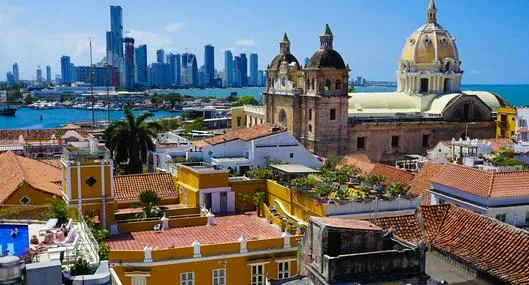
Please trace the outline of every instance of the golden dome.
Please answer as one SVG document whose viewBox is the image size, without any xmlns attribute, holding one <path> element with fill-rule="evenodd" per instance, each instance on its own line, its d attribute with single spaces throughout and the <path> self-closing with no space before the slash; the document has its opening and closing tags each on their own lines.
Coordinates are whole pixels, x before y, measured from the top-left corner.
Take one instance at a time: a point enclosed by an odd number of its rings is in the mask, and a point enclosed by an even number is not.
<svg viewBox="0 0 529 285">
<path fill-rule="evenodd" d="M 438 24 L 436 19 L 437 11 L 434 1 L 430 0 L 429 7 L 427 11 L 427 22 L 413 33 L 407 38 L 402 51 L 401 60 L 415 63 L 416 64 L 443 64 L 443 59 L 450 58 L 455 61 L 459 61 L 457 48 L 455 42 L 455 38 L 451 36 L 449 32 L 440 25 Z"/>
</svg>

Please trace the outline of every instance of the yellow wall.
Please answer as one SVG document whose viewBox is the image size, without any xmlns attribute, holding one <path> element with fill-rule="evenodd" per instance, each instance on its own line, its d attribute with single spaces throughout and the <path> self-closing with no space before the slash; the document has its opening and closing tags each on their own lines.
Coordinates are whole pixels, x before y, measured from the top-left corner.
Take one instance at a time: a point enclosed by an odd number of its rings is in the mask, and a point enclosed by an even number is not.
<svg viewBox="0 0 529 285">
<path fill-rule="evenodd" d="M 96 165 L 81 165 L 81 193 L 83 199 L 90 198 L 97 198 L 101 197 L 102 193 L 102 185 L 104 182 L 105 188 L 105 195 L 110 198 L 111 194 L 110 169 L 109 164 L 105 165 L 104 178 L 101 175 L 101 165 L 94 164 Z M 71 180 L 72 190 L 71 194 L 73 199 L 78 199 L 78 179 L 77 166 L 74 164 L 72 164 L 71 169 Z M 85 182 L 91 177 L 95 177 L 96 183 L 91 187 Z"/>
<path fill-rule="evenodd" d="M 310 216 L 326 216 L 325 205 L 321 204 L 318 204 L 316 200 L 309 198 L 307 198 L 297 193 L 291 191 L 286 187 L 276 183 L 275 181 L 268 180 L 267 184 L 268 192 L 268 201 L 271 203 L 276 200 L 280 201 L 285 207 L 287 211 L 291 214 L 307 222 Z"/>
<path fill-rule="evenodd" d="M 127 272 L 135 272 L 142 271 L 151 273 L 147 280 L 147 284 L 180 284 L 180 274 L 186 272 L 194 272 L 195 284 L 212 284 L 212 271 L 215 269 L 226 268 L 226 284 L 235 284 L 240 285 L 251 284 L 251 263 L 265 263 L 264 274 L 272 278 L 277 278 L 278 261 L 290 260 L 290 276 L 297 274 L 297 265 L 296 261 L 297 251 L 295 247 L 300 236 L 291 237 L 292 250 L 280 252 L 273 249 L 282 249 L 283 242 L 282 238 L 254 241 L 248 241 L 247 248 L 250 253 L 254 251 L 254 255 L 237 255 L 228 257 L 224 254 L 238 254 L 240 247 L 239 243 L 231 243 L 212 245 L 202 245 L 201 250 L 202 257 L 214 256 L 218 257 L 207 260 L 194 260 L 192 247 L 158 250 L 152 252 L 153 261 L 188 259 L 180 263 L 157 266 L 150 266 L 144 263 L 137 267 L 120 265 L 119 262 L 143 261 L 143 251 L 112 251 L 109 256 L 109 261 L 116 263 L 115 271 L 124 285 L 131 284 L 131 278 L 125 276 Z M 267 254 L 259 254 L 255 251 L 264 251 L 268 250 Z M 223 261 L 226 264 L 224 268 Z"/>
<path fill-rule="evenodd" d="M 54 195 L 53 194 L 38 190 L 33 188 L 28 184 L 24 183 L 8 198 L 4 204 L 9 205 L 22 205 L 20 200 L 23 196 L 27 196 L 30 200 L 29 206 L 38 206 L 47 204 L 49 199 L 52 199 Z"/>
<path fill-rule="evenodd" d="M 207 188 L 226 187 L 228 186 L 229 172 L 225 171 L 227 172 L 209 173 L 200 173 L 199 176 L 199 188 L 202 189 Z"/>
<path fill-rule="evenodd" d="M 496 138 L 511 138 L 515 134 L 516 128 L 516 109 L 511 107 L 498 107 L 497 119 Z"/>
<path fill-rule="evenodd" d="M 246 127 L 244 107 L 240 107 L 238 108 L 232 108 L 230 112 L 231 112 L 231 119 L 232 125 L 231 123 L 232 129 L 232 130 L 236 130 L 241 129 Z M 240 118 L 240 126 L 237 126 L 237 118 Z"/>
<path fill-rule="evenodd" d="M 259 189 L 266 192 L 266 180 L 248 180 L 244 181 L 236 181 L 230 182 L 231 190 L 236 193 L 235 200 L 235 210 L 238 211 L 241 209 L 242 200 L 241 199 L 241 194 L 248 194 L 248 199 L 245 204 L 245 211 L 251 211 L 255 210 L 255 205 L 253 201 L 253 197 L 256 191 Z M 266 195 L 264 203 L 267 203 Z"/>
</svg>

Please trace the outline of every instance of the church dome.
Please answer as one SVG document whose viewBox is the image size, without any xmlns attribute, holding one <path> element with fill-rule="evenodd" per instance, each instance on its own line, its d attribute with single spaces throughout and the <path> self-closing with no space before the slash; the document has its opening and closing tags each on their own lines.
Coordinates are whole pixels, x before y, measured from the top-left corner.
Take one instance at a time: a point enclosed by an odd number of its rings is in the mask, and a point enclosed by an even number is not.
<svg viewBox="0 0 529 285">
<path fill-rule="evenodd" d="M 437 16 L 437 10 L 434 1 L 430 0 L 430 2 L 427 13 L 427 22 L 414 32 L 407 38 L 402 51 L 401 58 L 402 61 L 408 61 L 417 64 L 443 64 L 443 61 L 448 58 L 457 61 L 459 60 L 458 51 L 455 42 L 455 38 L 451 36 L 449 32 L 437 23 L 436 14 Z"/>
<path fill-rule="evenodd" d="M 280 65 L 284 61 L 288 64 L 296 63 L 297 67 L 299 67 L 300 66 L 298 61 L 295 56 L 290 53 L 290 42 L 288 38 L 286 33 L 285 32 L 280 42 L 280 53 L 275 57 L 274 58 L 268 67 L 268 69 L 279 69 Z"/>
<path fill-rule="evenodd" d="M 326 24 L 320 36 L 320 48 L 312 55 L 306 68 L 325 68 L 346 69 L 346 65 L 343 59 L 339 53 L 333 49 L 333 35 L 331 31 L 329 26 Z"/>
</svg>

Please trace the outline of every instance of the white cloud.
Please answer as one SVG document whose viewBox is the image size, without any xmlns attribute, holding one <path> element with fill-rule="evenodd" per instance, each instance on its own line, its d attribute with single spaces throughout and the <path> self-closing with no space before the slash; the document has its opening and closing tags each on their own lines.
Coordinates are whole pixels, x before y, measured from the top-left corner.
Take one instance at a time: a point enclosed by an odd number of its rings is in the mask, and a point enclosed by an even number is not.
<svg viewBox="0 0 529 285">
<path fill-rule="evenodd" d="M 235 41 L 234 45 L 239 46 L 255 46 L 256 44 L 255 40 L 251 39 L 240 39 L 236 41 Z"/>
<path fill-rule="evenodd" d="M 164 27 L 167 32 L 176 32 L 180 30 L 184 27 L 185 23 L 183 22 L 173 22 Z"/>
</svg>

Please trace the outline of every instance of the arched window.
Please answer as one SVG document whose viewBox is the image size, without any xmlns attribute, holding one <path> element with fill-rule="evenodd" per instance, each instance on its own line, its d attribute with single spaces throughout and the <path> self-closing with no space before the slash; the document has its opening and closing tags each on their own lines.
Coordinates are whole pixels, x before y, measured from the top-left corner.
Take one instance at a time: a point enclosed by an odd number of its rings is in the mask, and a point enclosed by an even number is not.
<svg viewBox="0 0 529 285">
<path fill-rule="evenodd" d="M 331 88 L 331 82 L 328 78 L 325 82 L 324 90 L 330 90 Z"/>
<path fill-rule="evenodd" d="M 520 122 L 520 127 L 525 128 L 527 128 L 527 120 L 525 119 L 521 119 Z"/>
<path fill-rule="evenodd" d="M 307 79 L 306 86 L 307 91 L 309 88 L 310 90 L 310 79 Z"/>
<path fill-rule="evenodd" d="M 312 109 L 309 109 L 309 120 L 312 120 Z"/>
<path fill-rule="evenodd" d="M 335 90 L 341 90 L 341 81 L 337 79 L 335 82 Z"/>
<path fill-rule="evenodd" d="M 309 123 L 308 128 L 309 133 L 312 133 L 312 125 L 310 124 Z"/>
<path fill-rule="evenodd" d="M 287 124 L 287 115 L 285 110 L 283 109 L 281 109 L 279 113 L 279 120 L 280 124 L 282 124 L 284 126 L 288 125 Z"/>
<path fill-rule="evenodd" d="M 311 87 L 312 90 L 316 89 L 315 88 L 315 82 L 314 78 L 312 78 Z"/>
</svg>

